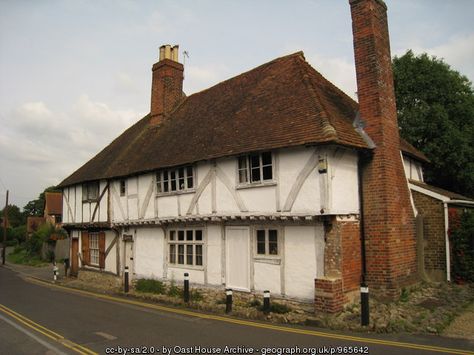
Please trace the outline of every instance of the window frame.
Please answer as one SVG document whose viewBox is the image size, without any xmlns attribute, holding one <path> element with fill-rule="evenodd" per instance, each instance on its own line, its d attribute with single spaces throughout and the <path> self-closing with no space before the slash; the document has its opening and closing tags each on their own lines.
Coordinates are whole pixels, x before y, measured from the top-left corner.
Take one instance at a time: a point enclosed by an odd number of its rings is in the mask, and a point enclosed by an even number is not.
<svg viewBox="0 0 474 355">
<path fill-rule="evenodd" d="M 255 226 L 253 233 L 254 239 L 253 244 L 254 250 L 253 254 L 255 260 L 269 260 L 267 259 L 276 260 L 281 260 L 282 256 L 282 250 L 283 246 L 282 239 L 282 229 L 278 226 Z M 270 231 L 276 231 L 276 238 L 277 254 L 270 254 Z M 265 253 L 258 253 L 259 243 L 258 236 L 260 231 L 264 231 L 264 236 L 265 240 L 264 243 Z"/>
<path fill-rule="evenodd" d="M 190 269 L 203 270 L 205 267 L 205 228 L 201 226 L 194 226 L 192 227 L 180 227 L 170 228 L 166 230 L 167 247 L 166 250 L 166 260 L 168 267 Z M 201 233 L 201 240 L 197 239 L 198 231 Z M 201 264 L 197 265 L 198 257 L 200 257 Z M 190 256 L 192 259 L 192 263 L 188 263 Z M 191 253 L 189 253 L 189 247 L 191 247 Z M 173 255 L 171 251 L 173 248 Z M 189 237 L 191 234 L 191 240 Z"/>
<path fill-rule="evenodd" d="M 95 232 L 90 232 L 89 234 L 88 232 L 89 238 L 89 262 L 90 266 L 99 267 L 100 265 L 100 258 L 99 237 L 99 233 Z M 97 258 L 97 263 L 93 262 L 93 258 L 94 259 Z M 93 244 L 96 244 L 96 247 L 93 247 Z M 97 255 L 95 255 L 95 250 L 97 253 Z M 95 238 L 95 243 L 94 241 Z"/>
<path fill-rule="evenodd" d="M 98 201 L 100 194 L 100 181 L 90 181 L 92 182 L 87 182 L 82 184 L 82 202 L 94 202 Z M 91 197 L 93 189 L 95 189 L 96 193 L 96 197 Z"/>
<path fill-rule="evenodd" d="M 195 192 L 197 179 L 196 174 L 196 170 L 194 165 L 185 165 L 172 168 L 168 168 L 157 170 L 155 174 L 155 181 L 156 195 L 160 196 Z M 190 171 L 193 175 L 188 175 Z M 184 186 L 181 185 L 182 182 Z"/>
<path fill-rule="evenodd" d="M 259 152 L 240 155 L 237 158 L 237 172 L 236 176 L 237 184 L 237 188 L 241 188 L 257 186 L 276 185 L 275 174 L 275 153 L 272 151 L 262 151 L 264 152 Z M 264 179 L 264 168 L 271 167 L 271 179 Z M 264 164 L 263 154 L 270 154 L 270 164 Z M 252 171 L 258 169 L 259 179 L 254 181 L 252 175 Z M 258 155 L 258 168 L 252 163 L 252 158 Z M 245 176 L 245 181 L 241 181 L 241 176 Z"/>
</svg>

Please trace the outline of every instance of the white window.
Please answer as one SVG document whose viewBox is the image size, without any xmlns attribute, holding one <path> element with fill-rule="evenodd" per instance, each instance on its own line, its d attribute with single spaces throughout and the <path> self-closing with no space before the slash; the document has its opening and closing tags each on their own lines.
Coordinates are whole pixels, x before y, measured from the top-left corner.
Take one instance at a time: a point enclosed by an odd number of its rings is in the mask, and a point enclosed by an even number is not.
<svg viewBox="0 0 474 355">
<path fill-rule="evenodd" d="M 89 241 L 90 261 L 91 265 L 94 265 L 99 266 L 99 237 L 98 233 L 90 233 L 89 236 Z"/>
<path fill-rule="evenodd" d="M 278 231 L 279 230 L 275 229 L 260 228 L 256 230 L 256 251 L 257 255 L 266 256 L 275 256 L 279 255 Z"/>
<path fill-rule="evenodd" d="M 251 154 L 239 157 L 238 162 L 238 167 L 239 183 L 241 184 L 262 183 L 266 181 L 273 181 L 273 169 L 272 156 L 271 152 L 264 152 L 260 153 Z"/>
<path fill-rule="evenodd" d="M 173 229 L 169 231 L 168 237 L 169 251 L 169 264 L 193 266 L 203 266 L 203 231 L 200 229 Z"/>
<path fill-rule="evenodd" d="M 96 181 L 95 182 L 91 182 L 85 183 L 82 185 L 82 200 L 83 202 L 94 201 L 98 199 L 99 197 L 99 183 L 100 182 Z"/>
<path fill-rule="evenodd" d="M 157 183 L 157 193 L 166 193 L 180 191 L 185 191 L 194 189 L 194 171 L 192 166 L 186 166 L 173 169 L 165 169 L 158 171 L 156 175 Z"/>
<path fill-rule="evenodd" d="M 127 180 L 123 179 L 121 180 L 120 181 L 120 196 L 125 196 L 126 194 L 126 181 Z"/>
</svg>

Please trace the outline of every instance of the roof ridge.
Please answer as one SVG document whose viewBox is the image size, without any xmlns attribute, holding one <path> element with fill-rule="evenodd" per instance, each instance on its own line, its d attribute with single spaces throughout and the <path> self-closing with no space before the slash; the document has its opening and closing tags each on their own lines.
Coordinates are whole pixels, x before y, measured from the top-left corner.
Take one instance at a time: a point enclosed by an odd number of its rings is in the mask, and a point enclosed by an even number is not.
<svg viewBox="0 0 474 355">
<path fill-rule="evenodd" d="M 194 93 L 188 96 L 186 96 L 186 100 L 215 88 L 217 86 L 249 74 L 250 73 L 271 65 L 276 62 L 299 56 L 304 59 L 304 54 L 302 50 L 296 52 L 276 58 L 268 62 L 262 64 L 256 67 L 252 68 L 237 75 L 224 80 L 217 83 L 207 88 L 200 91 Z"/>
<path fill-rule="evenodd" d="M 322 109 L 319 115 L 321 117 L 323 125 L 323 135 L 335 140 L 339 139 L 337 133 L 333 125 L 331 124 L 330 119 L 326 113 L 327 109 L 316 89 L 315 90 L 314 85 L 307 71 L 307 66 L 302 66 L 304 67 L 299 67 L 299 71 L 302 77 L 303 82 L 308 89 L 310 93 L 314 100 L 318 102 Z M 305 60 L 304 63 L 308 63 Z"/>
</svg>

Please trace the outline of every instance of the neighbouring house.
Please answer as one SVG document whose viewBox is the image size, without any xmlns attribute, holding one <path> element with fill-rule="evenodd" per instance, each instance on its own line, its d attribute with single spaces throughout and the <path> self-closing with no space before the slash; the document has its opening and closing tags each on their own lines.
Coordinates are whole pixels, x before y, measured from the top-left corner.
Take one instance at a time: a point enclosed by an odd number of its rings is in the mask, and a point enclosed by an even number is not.
<svg viewBox="0 0 474 355">
<path fill-rule="evenodd" d="M 34 216 L 28 216 L 26 226 L 27 224 L 27 238 L 29 238 L 33 235 L 32 234 L 36 232 L 41 225 L 45 223 L 45 219 L 44 217 Z"/>
<path fill-rule="evenodd" d="M 44 216 L 45 220 L 49 222 L 54 225 L 60 226 L 62 222 L 62 217 L 63 201 L 61 192 L 45 192 L 45 199 Z"/>
<path fill-rule="evenodd" d="M 159 60 L 152 69 L 151 111 L 60 184 L 63 191 L 63 225 L 71 237 L 71 266 L 74 274 L 82 267 L 120 274 L 128 266 L 132 278 L 151 278 L 179 281 L 187 271 L 192 283 L 214 287 L 226 287 L 249 292 L 268 290 L 277 295 L 304 300 L 314 300 L 316 309 L 335 313 L 358 295 L 361 279 L 382 295 L 396 296 L 402 286 L 418 281 L 414 207 L 408 178 L 422 181 L 422 164 L 428 162 L 424 155 L 399 137 L 396 112 L 385 4 L 380 0 L 350 0 L 352 18 L 359 104 L 351 99 L 308 64 L 302 51 L 279 58 L 188 97 L 182 92 L 184 66 L 178 62 L 178 46 L 165 45 L 160 48 Z"/>
</svg>

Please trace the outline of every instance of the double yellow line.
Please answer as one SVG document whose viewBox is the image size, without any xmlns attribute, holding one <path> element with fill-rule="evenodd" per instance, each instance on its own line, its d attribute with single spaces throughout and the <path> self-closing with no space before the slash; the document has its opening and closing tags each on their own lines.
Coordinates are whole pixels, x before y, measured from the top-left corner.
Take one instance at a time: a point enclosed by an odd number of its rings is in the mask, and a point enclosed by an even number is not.
<svg viewBox="0 0 474 355">
<path fill-rule="evenodd" d="M 39 324 L 24 316 L 1 304 L 0 305 L 0 311 L 14 319 L 25 326 L 32 329 L 41 334 L 82 355 L 97 355 L 97 353 L 91 350 L 71 341 L 66 339 L 61 335 Z"/>
<path fill-rule="evenodd" d="M 53 284 L 37 279 L 27 277 L 26 279 L 33 282 L 64 290 L 64 291 L 83 295 L 116 303 L 128 304 L 150 309 L 200 318 L 207 319 L 253 327 L 267 329 L 283 332 L 301 334 L 347 341 L 351 341 L 366 344 L 374 344 L 395 347 L 413 349 L 432 352 L 467 355 L 474 355 L 473 351 L 427 345 L 368 338 L 337 334 L 298 328 L 294 328 L 250 321 L 217 315 L 200 313 L 193 311 L 168 307 L 155 304 L 146 303 L 129 299 L 115 297 L 67 287 Z"/>
</svg>

